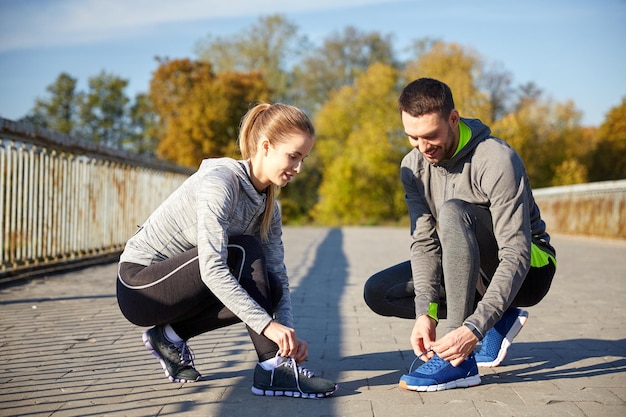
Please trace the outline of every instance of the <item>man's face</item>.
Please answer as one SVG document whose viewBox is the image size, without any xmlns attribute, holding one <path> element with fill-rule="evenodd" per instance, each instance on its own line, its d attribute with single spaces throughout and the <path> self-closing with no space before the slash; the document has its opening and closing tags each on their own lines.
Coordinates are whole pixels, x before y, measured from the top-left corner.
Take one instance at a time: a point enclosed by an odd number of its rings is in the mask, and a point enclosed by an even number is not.
<svg viewBox="0 0 626 417">
<path fill-rule="evenodd" d="M 428 162 L 435 164 L 440 163 L 452 157 L 458 147 L 459 139 L 458 125 L 459 117 L 457 110 L 452 111 L 447 119 L 442 117 L 437 113 L 429 113 L 418 117 L 414 117 L 405 112 L 402 112 L 402 121 L 406 135 L 408 136 L 410 144 L 414 147 L 418 149 Z"/>
</svg>

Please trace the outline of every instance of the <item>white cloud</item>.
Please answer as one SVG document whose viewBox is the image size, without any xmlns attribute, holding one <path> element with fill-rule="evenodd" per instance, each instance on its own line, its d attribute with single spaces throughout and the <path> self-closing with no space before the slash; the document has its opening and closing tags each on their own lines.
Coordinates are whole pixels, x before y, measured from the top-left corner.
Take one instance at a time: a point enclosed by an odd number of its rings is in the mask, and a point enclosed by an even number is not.
<svg viewBox="0 0 626 417">
<path fill-rule="evenodd" d="M 313 1 L 275 0 L 132 0 L 51 0 L 29 1 L 0 0 L 0 51 L 55 45 L 83 43 L 130 36 L 148 30 L 158 24 L 177 23 L 194 20 L 263 15 L 278 13 L 292 13 L 380 3 L 386 0 L 319 0 Z"/>
</svg>

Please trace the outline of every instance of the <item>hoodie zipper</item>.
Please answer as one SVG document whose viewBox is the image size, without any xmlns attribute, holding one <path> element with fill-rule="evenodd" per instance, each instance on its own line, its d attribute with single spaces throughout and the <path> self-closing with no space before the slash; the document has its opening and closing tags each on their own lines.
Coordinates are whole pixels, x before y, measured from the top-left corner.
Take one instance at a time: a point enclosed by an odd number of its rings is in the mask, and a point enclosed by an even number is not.
<svg viewBox="0 0 626 417">
<path fill-rule="evenodd" d="M 449 187 L 449 183 L 450 175 L 447 170 L 441 167 L 440 169 L 442 169 L 444 173 L 445 180 L 444 187 L 445 192 L 444 193 L 444 202 L 449 200 L 455 198 L 455 190 L 456 184 L 453 182 Z M 451 189 L 450 195 L 448 195 L 449 188 Z"/>
</svg>

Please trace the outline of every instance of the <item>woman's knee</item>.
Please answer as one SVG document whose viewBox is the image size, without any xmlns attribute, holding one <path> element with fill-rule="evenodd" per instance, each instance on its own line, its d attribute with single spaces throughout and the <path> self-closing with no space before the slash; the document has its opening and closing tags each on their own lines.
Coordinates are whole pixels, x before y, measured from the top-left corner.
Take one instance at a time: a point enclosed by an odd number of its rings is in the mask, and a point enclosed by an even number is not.
<svg viewBox="0 0 626 417">
<path fill-rule="evenodd" d="M 282 284 L 277 276 L 272 273 L 268 273 L 268 280 L 270 291 L 270 295 L 273 307 L 276 308 L 278 304 L 282 298 L 283 294 L 283 289 Z"/>
<path fill-rule="evenodd" d="M 229 239 L 227 264 L 232 274 L 241 282 L 242 276 L 249 275 L 258 276 L 259 270 L 264 275 L 266 266 L 265 263 L 265 257 L 263 248 L 259 240 L 252 236 L 242 236 L 234 236 Z M 256 275 L 253 271 L 257 271 Z"/>
<path fill-rule="evenodd" d="M 235 248 L 241 248 L 242 251 L 246 253 L 248 257 L 256 259 L 257 258 L 264 258 L 264 251 L 263 247 L 261 243 L 256 237 L 248 235 L 240 235 L 238 236 L 234 236 L 229 238 L 228 246 Z"/>
</svg>

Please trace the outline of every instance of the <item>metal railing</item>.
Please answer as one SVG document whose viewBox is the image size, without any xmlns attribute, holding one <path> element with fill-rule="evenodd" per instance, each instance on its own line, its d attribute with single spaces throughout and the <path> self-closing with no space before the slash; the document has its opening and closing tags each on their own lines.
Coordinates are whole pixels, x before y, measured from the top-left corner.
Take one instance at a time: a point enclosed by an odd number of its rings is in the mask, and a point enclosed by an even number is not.
<svg viewBox="0 0 626 417">
<path fill-rule="evenodd" d="M 547 222 L 548 230 L 559 233 L 621 239 L 626 239 L 626 180 L 617 180 L 538 189 L 534 191 L 534 196 L 541 211 L 542 217 Z"/>
<path fill-rule="evenodd" d="M 157 206 L 191 174 L 192 170 L 162 161 L 101 147 L 92 143 L 77 141 L 69 136 L 0 118 L 0 279 L 51 269 L 57 269 L 117 257 L 123 248 L 127 239 Z M 537 189 L 534 194 L 550 232 L 626 239 L 626 180 Z"/>
<path fill-rule="evenodd" d="M 190 170 L 164 162 L 102 147 L 90 143 L 77 141 L 68 136 L 0 118 L 0 278 L 37 271 L 88 262 L 119 255 L 127 239 L 155 208 L 189 176 Z"/>
</svg>

